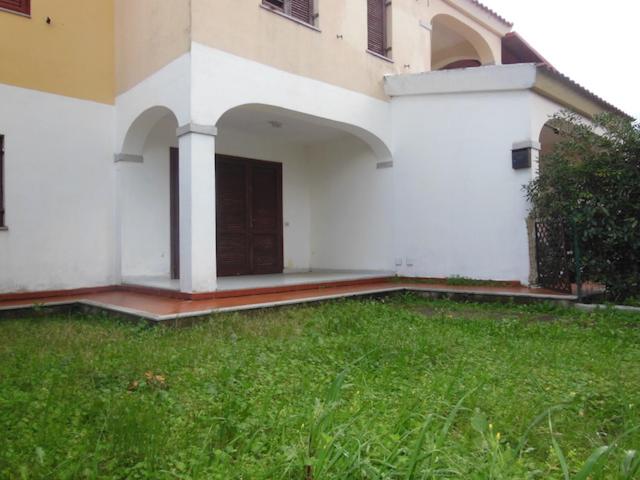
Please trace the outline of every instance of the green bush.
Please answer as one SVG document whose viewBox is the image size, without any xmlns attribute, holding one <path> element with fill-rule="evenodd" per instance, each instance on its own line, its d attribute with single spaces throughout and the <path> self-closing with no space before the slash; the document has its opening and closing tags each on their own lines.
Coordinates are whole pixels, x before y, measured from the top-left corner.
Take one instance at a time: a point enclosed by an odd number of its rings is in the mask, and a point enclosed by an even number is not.
<svg viewBox="0 0 640 480">
<path fill-rule="evenodd" d="M 553 119 L 551 123 L 562 138 L 553 151 L 542 158 L 540 174 L 526 189 L 536 218 L 560 220 L 567 225 L 570 233 L 576 236 L 581 253 L 582 268 L 588 273 L 588 279 L 606 285 L 608 298 L 614 302 L 640 295 L 640 125 L 623 118 L 611 115 L 601 115 L 589 124 L 572 114 L 564 113 Z"/>
</svg>

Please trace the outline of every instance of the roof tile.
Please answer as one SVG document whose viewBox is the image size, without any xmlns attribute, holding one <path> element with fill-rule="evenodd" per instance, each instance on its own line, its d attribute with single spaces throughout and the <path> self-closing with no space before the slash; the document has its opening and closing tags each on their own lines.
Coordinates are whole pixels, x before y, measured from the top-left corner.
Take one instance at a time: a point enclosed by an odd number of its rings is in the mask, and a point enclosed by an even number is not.
<svg viewBox="0 0 640 480">
<path fill-rule="evenodd" d="M 493 16 L 502 22 L 509 26 L 513 26 L 513 23 L 507 20 L 492 9 L 477 0 L 470 0 L 471 2 L 492 15 Z"/>
</svg>

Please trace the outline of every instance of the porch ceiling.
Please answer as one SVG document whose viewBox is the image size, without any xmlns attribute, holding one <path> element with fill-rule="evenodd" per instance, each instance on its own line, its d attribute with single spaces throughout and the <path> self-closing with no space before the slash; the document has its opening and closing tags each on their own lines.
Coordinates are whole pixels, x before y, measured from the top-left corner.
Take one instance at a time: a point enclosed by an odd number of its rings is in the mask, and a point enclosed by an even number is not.
<svg viewBox="0 0 640 480">
<path fill-rule="evenodd" d="M 218 128 L 222 131 L 226 129 L 231 129 L 255 136 L 266 136 L 275 141 L 286 143 L 306 144 L 330 142 L 350 135 L 343 130 L 326 124 L 320 120 L 316 120 L 311 117 L 266 106 L 253 105 L 233 109 L 225 114 L 218 123 Z"/>
</svg>

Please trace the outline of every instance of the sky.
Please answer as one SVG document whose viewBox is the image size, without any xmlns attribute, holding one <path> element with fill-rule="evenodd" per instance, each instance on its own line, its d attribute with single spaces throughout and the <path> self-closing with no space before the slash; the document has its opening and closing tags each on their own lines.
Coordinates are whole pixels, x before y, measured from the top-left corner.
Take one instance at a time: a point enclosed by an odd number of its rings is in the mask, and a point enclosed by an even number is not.
<svg viewBox="0 0 640 480">
<path fill-rule="evenodd" d="M 480 0 L 486 5 L 514 24 L 513 29 L 522 36 L 557 69 L 604 99 L 636 118 L 640 118 L 640 35 L 640 0 Z"/>
</svg>

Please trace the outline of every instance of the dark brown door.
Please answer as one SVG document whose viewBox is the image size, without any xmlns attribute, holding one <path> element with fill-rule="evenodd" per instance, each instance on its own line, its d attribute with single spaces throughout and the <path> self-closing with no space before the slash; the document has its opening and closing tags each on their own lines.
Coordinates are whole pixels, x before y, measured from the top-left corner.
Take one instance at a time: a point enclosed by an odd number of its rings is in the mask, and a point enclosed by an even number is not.
<svg viewBox="0 0 640 480">
<path fill-rule="evenodd" d="M 170 151 L 170 257 L 171 279 L 180 279 L 179 238 L 179 149 L 171 146 Z"/>
<path fill-rule="evenodd" d="M 277 273 L 282 272 L 282 218 L 281 195 L 281 164 L 261 162 L 253 162 L 250 166 L 249 176 L 250 180 L 250 197 L 251 201 L 250 216 L 250 240 L 252 272 L 258 274 Z"/>
<path fill-rule="evenodd" d="M 247 163 L 224 157 L 216 156 L 216 198 L 217 270 L 219 276 L 251 274 L 251 265 L 249 255 L 249 213 L 247 185 L 248 167 Z"/>
<path fill-rule="evenodd" d="M 217 245 L 217 267 L 219 276 L 280 273 L 283 269 L 282 226 L 282 166 L 278 163 L 218 155 L 216 159 Z"/>
</svg>

